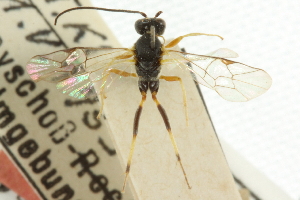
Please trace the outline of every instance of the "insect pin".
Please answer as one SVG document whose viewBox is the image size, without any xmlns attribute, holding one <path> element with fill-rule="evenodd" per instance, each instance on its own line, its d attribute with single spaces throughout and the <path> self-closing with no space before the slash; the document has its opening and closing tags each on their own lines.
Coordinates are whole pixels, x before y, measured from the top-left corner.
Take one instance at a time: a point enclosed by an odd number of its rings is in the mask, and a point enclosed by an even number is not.
<svg viewBox="0 0 300 200">
<path fill-rule="evenodd" d="M 124 192 L 130 168 L 136 142 L 136 138 L 138 133 L 139 121 L 148 90 L 150 91 L 152 98 L 156 105 L 165 125 L 175 151 L 176 157 L 179 163 L 188 187 L 191 188 L 176 144 L 166 112 L 156 97 L 159 89 L 160 80 L 169 81 L 176 81 L 180 83 L 183 94 L 183 100 L 185 109 L 186 121 L 188 123 L 187 108 L 187 103 L 184 85 L 180 77 L 176 76 L 165 76 L 160 73 L 163 68 L 170 64 L 192 72 L 194 80 L 198 83 L 216 91 L 223 98 L 230 101 L 248 101 L 262 94 L 268 90 L 272 83 L 272 79 L 264 70 L 256 68 L 237 62 L 226 59 L 238 57 L 237 53 L 225 48 L 219 49 L 207 55 L 200 55 L 183 52 L 175 49 L 176 45 L 184 38 L 192 36 L 201 36 L 199 35 L 222 37 L 218 35 L 201 33 L 192 33 L 178 37 L 166 44 L 163 35 L 166 25 L 165 21 L 158 16 L 163 12 L 159 11 L 153 18 L 148 18 L 144 12 L 137 11 L 91 7 L 75 7 L 62 12 L 55 18 L 55 24 L 60 16 L 70 11 L 82 9 L 91 9 L 115 12 L 136 13 L 141 14 L 144 18 L 140 19 L 135 22 L 135 28 L 137 33 L 141 35 L 132 48 L 94 48 L 76 47 L 59 51 L 44 55 L 39 55 L 32 58 L 27 65 L 27 70 L 31 78 L 35 81 L 46 81 L 56 83 L 56 87 L 64 93 L 79 99 L 92 98 L 98 98 L 101 103 L 101 105 L 98 117 L 100 117 L 104 105 L 105 93 L 112 82 L 118 80 L 123 77 L 133 77 L 138 78 L 138 88 L 141 94 L 141 100 L 135 114 L 133 129 L 133 136 L 126 168 L 124 184 L 122 190 Z M 112 78 L 114 73 L 118 78 Z M 188 63 L 193 67 L 187 66 Z"/>
</svg>

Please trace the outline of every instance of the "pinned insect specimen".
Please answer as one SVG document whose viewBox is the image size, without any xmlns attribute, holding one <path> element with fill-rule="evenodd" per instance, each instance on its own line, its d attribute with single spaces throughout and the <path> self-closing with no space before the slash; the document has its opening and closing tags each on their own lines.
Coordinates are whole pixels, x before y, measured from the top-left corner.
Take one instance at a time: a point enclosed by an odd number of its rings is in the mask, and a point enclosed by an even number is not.
<svg viewBox="0 0 300 200">
<path fill-rule="evenodd" d="M 164 20 L 157 17 L 163 12 L 159 12 L 152 18 L 148 18 L 146 14 L 138 11 L 111 9 L 91 7 L 76 7 L 64 11 L 57 16 L 55 20 L 55 24 L 60 16 L 67 12 L 82 9 L 91 9 L 115 12 L 138 13 L 145 17 L 135 22 L 135 29 L 141 36 L 136 42 L 132 48 L 89 48 L 79 47 L 58 51 L 45 55 L 39 55 L 32 58 L 27 65 L 27 70 L 31 78 L 35 81 L 46 81 L 56 83 L 57 88 L 71 96 L 79 99 L 90 98 L 98 98 L 101 103 L 101 105 L 98 117 L 101 115 L 103 108 L 106 91 L 113 81 L 118 80 L 123 77 L 134 77 L 138 78 L 138 87 L 142 97 L 134 118 L 133 138 L 127 163 L 125 178 L 123 186 L 124 191 L 130 168 L 138 131 L 139 121 L 148 90 L 150 90 L 153 101 L 155 102 L 164 122 L 176 154 L 177 159 L 180 164 L 186 182 L 189 188 L 191 188 L 187 178 L 171 128 L 166 112 L 158 100 L 156 96 L 158 92 L 160 80 L 169 81 L 176 81 L 180 83 L 183 94 L 183 98 L 187 120 L 186 96 L 183 82 L 179 76 L 167 76 L 160 74 L 161 70 L 168 65 L 173 65 L 185 70 L 189 70 L 194 74 L 194 78 L 196 82 L 214 90 L 223 98 L 230 101 L 248 101 L 262 94 L 268 90 L 272 83 L 272 79 L 264 70 L 256 68 L 237 62 L 226 59 L 238 57 L 235 52 L 225 48 L 219 49 L 207 55 L 198 55 L 179 51 L 175 49 L 177 45 L 183 38 L 191 36 L 201 36 L 199 35 L 222 37 L 218 35 L 201 33 L 193 33 L 181 36 L 166 44 L 163 35 L 166 25 Z M 188 67 L 187 63 L 191 63 L 192 67 Z"/>
</svg>

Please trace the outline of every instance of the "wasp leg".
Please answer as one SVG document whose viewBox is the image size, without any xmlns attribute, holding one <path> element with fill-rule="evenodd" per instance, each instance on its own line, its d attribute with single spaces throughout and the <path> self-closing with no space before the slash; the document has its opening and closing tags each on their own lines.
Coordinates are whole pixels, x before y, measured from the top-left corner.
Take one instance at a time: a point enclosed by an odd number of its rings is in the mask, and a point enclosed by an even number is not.
<svg viewBox="0 0 300 200">
<path fill-rule="evenodd" d="M 161 79 L 168 81 L 179 81 L 180 83 L 183 95 L 183 100 L 185 111 L 186 123 L 187 127 L 189 123 L 188 124 L 188 119 L 187 104 L 186 93 L 184 85 L 181 78 L 177 76 L 163 76 L 163 75 L 158 78 Z"/>
<path fill-rule="evenodd" d="M 211 36 L 216 36 L 222 39 L 223 41 L 223 37 L 222 37 L 218 35 L 213 34 L 197 33 L 192 33 L 185 35 L 177 37 L 177 38 L 168 43 L 165 47 L 166 48 L 171 48 L 177 45 L 183 38 L 191 36 L 198 36 L 202 35 Z"/>
<path fill-rule="evenodd" d="M 136 77 L 138 76 L 134 73 L 130 73 L 125 71 L 123 71 L 116 69 L 110 69 L 106 75 L 101 79 L 104 83 L 108 77 L 111 73 L 114 73 L 124 77 Z M 103 111 L 104 103 L 104 99 L 106 98 L 104 94 L 104 87 L 102 87 L 100 93 L 101 106 L 99 112 L 97 116 L 97 119 L 99 119 Z"/>
<path fill-rule="evenodd" d="M 161 105 L 159 101 L 157 100 L 156 96 L 157 92 L 152 92 L 152 98 L 156 104 L 159 111 L 163 119 L 167 130 L 169 134 L 169 136 L 172 142 L 172 144 L 174 148 L 178 162 L 179 162 L 183 173 L 187 184 L 189 189 L 191 189 L 191 187 L 189 183 L 187 178 L 186 173 L 183 167 L 179 153 L 179 151 L 177 145 L 175 141 L 175 139 L 171 130 L 171 126 L 170 125 L 169 120 L 166 113 L 164 109 Z"/>
<path fill-rule="evenodd" d="M 116 69 L 111 69 L 110 68 L 109 73 L 114 73 L 124 77 L 131 77 L 129 76 L 133 77 L 137 77 L 138 76 L 134 73 L 130 73 L 125 71 L 123 71 Z"/>
<path fill-rule="evenodd" d="M 134 120 L 133 131 L 133 137 L 130 149 L 130 151 L 127 163 L 125 175 L 125 179 L 123 184 L 122 191 L 123 193 L 125 190 L 126 183 L 130 170 L 130 168 L 133 154 L 135 146 L 136 139 L 138 131 L 138 128 L 140 116 L 142 112 L 143 105 L 146 99 L 146 92 L 141 92 L 142 98 L 142 99 L 137 110 L 136 111 Z"/>
</svg>

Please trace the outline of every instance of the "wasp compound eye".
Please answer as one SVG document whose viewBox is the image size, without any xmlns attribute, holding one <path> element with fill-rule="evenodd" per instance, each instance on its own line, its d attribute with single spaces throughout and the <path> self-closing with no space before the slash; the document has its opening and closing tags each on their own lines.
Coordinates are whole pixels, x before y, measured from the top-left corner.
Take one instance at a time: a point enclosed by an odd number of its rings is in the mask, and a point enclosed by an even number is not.
<svg viewBox="0 0 300 200">
<path fill-rule="evenodd" d="M 156 34 L 159 35 L 163 35 L 164 32 L 166 27 L 166 24 L 164 20 L 160 18 L 155 18 L 155 24 Z"/>
</svg>

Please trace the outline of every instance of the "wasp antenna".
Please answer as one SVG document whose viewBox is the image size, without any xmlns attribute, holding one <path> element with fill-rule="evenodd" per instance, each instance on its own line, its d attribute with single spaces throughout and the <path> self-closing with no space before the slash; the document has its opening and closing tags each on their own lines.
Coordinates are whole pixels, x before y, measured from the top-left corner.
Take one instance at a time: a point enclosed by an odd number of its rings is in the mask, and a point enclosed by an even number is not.
<svg viewBox="0 0 300 200">
<path fill-rule="evenodd" d="M 66 13 L 74 10 L 87 9 L 100 10 L 113 12 L 117 12 L 134 13 L 138 13 L 142 15 L 142 16 L 146 18 L 147 16 L 144 12 L 128 10 L 118 9 L 111 9 L 96 7 L 73 7 L 75 8 L 71 8 L 64 11 L 58 14 L 55 19 L 54 25 L 56 25 L 58 18 L 62 15 Z"/>
<path fill-rule="evenodd" d="M 161 11 L 157 12 L 157 13 L 154 18 L 156 18 L 162 13 L 164 12 Z"/>
</svg>

